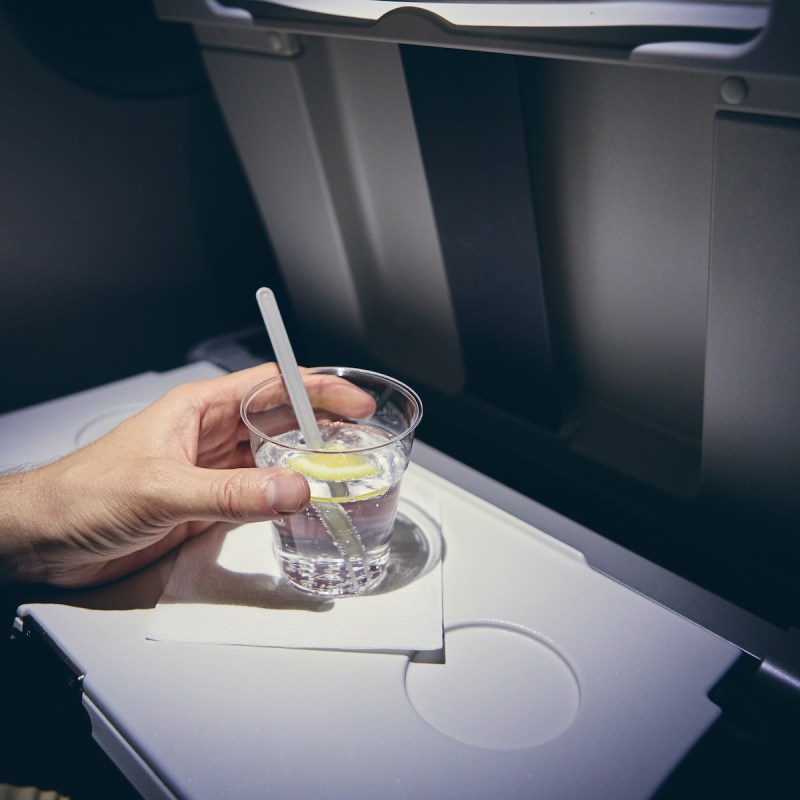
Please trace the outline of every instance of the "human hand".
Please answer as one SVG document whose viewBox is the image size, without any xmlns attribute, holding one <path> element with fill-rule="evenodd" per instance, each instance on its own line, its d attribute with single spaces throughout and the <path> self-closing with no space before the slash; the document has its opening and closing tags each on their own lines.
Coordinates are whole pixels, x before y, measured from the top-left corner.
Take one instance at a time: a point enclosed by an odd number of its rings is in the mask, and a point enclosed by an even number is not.
<svg viewBox="0 0 800 800">
<path fill-rule="evenodd" d="M 300 511 L 310 501 L 307 480 L 290 469 L 255 469 L 247 430 L 239 415 L 241 398 L 255 384 L 279 373 L 275 365 L 267 364 L 218 378 L 188 383 L 178 387 L 95 442 L 55 462 L 32 471 L 0 479 L 0 582 L 42 582 L 65 587 L 99 585 L 141 568 L 218 521 L 242 522 L 271 519 Z M 313 402 L 331 411 L 356 418 L 369 416 L 375 408 L 371 397 L 351 384 L 331 376 L 308 385 Z"/>
</svg>

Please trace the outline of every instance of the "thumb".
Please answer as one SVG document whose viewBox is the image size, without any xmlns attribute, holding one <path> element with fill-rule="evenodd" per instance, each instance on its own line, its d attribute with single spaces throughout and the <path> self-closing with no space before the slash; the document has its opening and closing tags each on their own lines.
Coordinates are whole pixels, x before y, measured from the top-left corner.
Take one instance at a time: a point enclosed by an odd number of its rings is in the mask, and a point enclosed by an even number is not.
<svg viewBox="0 0 800 800">
<path fill-rule="evenodd" d="M 310 497 L 309 485 L 301 475 L 290 469 L 245 468 L 222 470 L 188 467 L 178 481 L 174 498 L 177 513 L 185 520 L 209 519 L 236 522 L 266 520 L 298 512 L 308 504 Z"/>
</svg>

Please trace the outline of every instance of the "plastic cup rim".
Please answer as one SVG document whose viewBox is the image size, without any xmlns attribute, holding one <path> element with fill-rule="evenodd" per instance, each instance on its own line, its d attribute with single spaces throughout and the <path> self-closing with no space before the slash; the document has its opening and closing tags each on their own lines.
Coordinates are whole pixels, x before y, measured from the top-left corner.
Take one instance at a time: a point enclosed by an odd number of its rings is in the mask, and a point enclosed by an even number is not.
<svg viewBox="0 0 800 800">
<path fill-rule="evenodd" d="M 246 407 L 256 394 L 272 383 L 285 380 L 280 373 L 256 384 L 245 394 L 240 403 L 240 417 L 248 429 L 262 439 L 286 450 L 314 453 L 327 452 L 341 452 L 356 453 L 373 451 L 401 441 L 413 433 L 418 426 L 423 416 L 423 409 L 420 397 L 411 387 L 399 380 L 388 375 L 375 371 L 361 368 L 337 366 L 333 367 L 323 366 L 303 369 L 303 373 L 315 373 L 334 374 L 340 377 L 346 377 L 347 373 L 354 373 L 384 381 L 409 398 L 415 406 L 414 416 L 406 428 L 400 433 L 391 435 L 386 441 L 376 445 L 339 451 L 333 451 L 282 442 L 258 429 L 247 417 Z M 369 420 L 352 419 L 356 423 L 362 421 L 369 425 Z"/>
</svg>

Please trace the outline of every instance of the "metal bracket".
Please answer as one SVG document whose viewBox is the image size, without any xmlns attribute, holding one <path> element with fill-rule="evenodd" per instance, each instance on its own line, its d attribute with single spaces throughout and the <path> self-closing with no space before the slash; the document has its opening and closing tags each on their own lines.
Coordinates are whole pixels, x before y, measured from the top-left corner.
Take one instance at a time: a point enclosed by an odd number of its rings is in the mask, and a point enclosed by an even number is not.
<svg viewBox="0 0 800 800">
<path fill-rule="evenodd" d="M 69 690 L 80 696 L 83 690 L 83 682 L 85 675 L 78 667 L 59 650 L 51 638 L 38 623 L 38 622 L 30 617 L 21 617 L 17 616 L 14 621 L 12 635 L 12 640 L 19 640 L 25 645 L 39 648 L 56 657 L 55 661 L 59 666 L 59 671 L 63 675 L 64 681 Z"/>
<path fill-rule="evenodd" d="M 230 50 L 253 52 L 284 58 L 293 58 L 302 52 L 300 37 L 295 34 L 265 28 L 234 25 L 195 25 L 195 34 L 198 42 L 203 46 Z"/>
<path fill-rule="evenodd" d="M 800 719 L 800 629 L 792 628 L 787 631 L 769 648 L 752 680 L 752 694 L 768 711 L 781 720 Z"/>
</svg>

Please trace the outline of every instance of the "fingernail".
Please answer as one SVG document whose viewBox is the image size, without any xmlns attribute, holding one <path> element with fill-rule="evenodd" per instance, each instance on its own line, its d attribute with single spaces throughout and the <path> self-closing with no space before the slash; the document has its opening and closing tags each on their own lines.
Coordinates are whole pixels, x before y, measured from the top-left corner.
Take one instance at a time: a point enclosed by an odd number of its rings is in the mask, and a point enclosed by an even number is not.
<svg viewBox="0 0 800 800">
<path fill-rule="evenodd" d="M 266 489 L 267 502 L 272 509 L 279 513 L 295 513 L 304 507 L 308 501 L 308 484 L 302 476 L 295 472 L 286 471 L 275 475 L 269 480 Z"/>
</svg>

